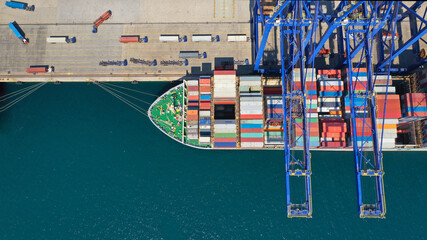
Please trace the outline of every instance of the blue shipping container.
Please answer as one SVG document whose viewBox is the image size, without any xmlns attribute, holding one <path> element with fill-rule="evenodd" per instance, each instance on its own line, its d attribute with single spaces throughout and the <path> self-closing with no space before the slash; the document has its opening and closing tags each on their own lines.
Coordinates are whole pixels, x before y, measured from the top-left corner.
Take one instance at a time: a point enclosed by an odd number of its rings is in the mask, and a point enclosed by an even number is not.
<svg viewBox="0 0 427 240">
<path fill-rule="evenodd" d="M 215 142 L 214 145 L 215 148 L 227 147 L 234 148 L 236 147 L 236 142 Z"/>
<path fill-rule="evenodd" d="M 6 1 L 5 5 L 8 7 L 14 8 L 21 9 L 25 10 L 27 7 L 28 6 L 27 3 L 16 2 L 12 1 Z"/>
</svg>

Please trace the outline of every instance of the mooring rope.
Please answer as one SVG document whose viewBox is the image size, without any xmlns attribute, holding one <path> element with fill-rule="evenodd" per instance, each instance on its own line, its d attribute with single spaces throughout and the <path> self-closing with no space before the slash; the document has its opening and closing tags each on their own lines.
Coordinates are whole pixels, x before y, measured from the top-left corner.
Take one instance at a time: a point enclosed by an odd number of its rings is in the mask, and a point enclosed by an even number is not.
<svg viewBox="0 0 427 240">
<path fill-rule="evenodd" d="M 115 97 L 128 105 L 140 113 L 148 117 L 148 115 L 145 109 L 143 109 L 137 105 L 124 98 L 110 90 L 100 84 L 96 82 L 93 83 L 95 84 L 101 88 Z"/>
<path fill-rule="evenodd" d="M 47 83 L 48 82 L 43 82 L 35 85 L 37 85 L 37 86 L 26 92 L 26 93 L 14 100 L 4 106 L 0 108 L 0 112 L 6 111 L 8 109 L 22 100 L 28 96 L 36 91 Z"/>
<path fill-rule="evenodd" d="M 157 95 L 149 93 L 136 90 L 129 88 L 124 87 L 115 85 L 110 83 L 104 82 L 102 83 L 105 84 L 116 87 L 124 89 L 135 92 L 151 96 L 155 97 L 159 97 L 159 95 Z"/>
</svg>

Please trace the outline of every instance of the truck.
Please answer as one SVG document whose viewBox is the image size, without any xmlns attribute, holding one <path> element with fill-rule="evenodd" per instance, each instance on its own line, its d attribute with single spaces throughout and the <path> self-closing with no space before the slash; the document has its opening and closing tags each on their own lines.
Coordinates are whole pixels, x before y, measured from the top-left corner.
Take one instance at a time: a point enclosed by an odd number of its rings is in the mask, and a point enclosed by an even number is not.
<svg viewBox="0 0 427 240">
<path fill-rule="evenodd" d="M 39 73 L 54 72 L 54 68 L 53 66 L 45 65 L 39 65 L 35 66 L 31 66 L 26 69 L 27 74 L 28 73 L 32 73 L 34 74 Z"/>
<path fill-rule="evenodd" d="M 181 39 L 179 35 L 168 35 L 164 34 L 159 36 L 159 41 L 162 42 L 187 42 L 187 37 L 184 35 Z"/>
<path fill-rule="evenodd" d="M 139 43 L 144 42 L 148 42 L 148 37 L 146 36 L 143 38 L 142 38 L 138 35 L 122 35 L 119 40 L 119 42 L 124 43 L 128 43 L 132 42 Z"/>
<path fill-rule="evenodd" d="M 11 29 L 16 36 L 25 44 L 27 44 L 29 43 L 29 39 L 27 38 L 25 38 L 25 34 L 16 21 L 12 22 L 11 22 L 8 24 Z"/>
<path fill-rule="evenodd" d="M 228 42 L 247 42 L 249 40 L 247 36 L 244 34 L 229 34 L 227 36 L 228 38 Z"/>
<path fill-rule="evenodd" d="M 20 2 L 14 1 L 6 1 L 5 4 L 8 7 L 16 9 L 20 9 L 28 11 L 34 11 L 35 8 L 34 5 L 29 6 L 27 3 Z"/>
<path fill-rule="evenodd" d="M 51 36 L 46 39 L 47 43 L 55 44 L 58 43 L 75 43 L 76 41 L 76 37 L 69 38 L 69 36 Z"/>
<path fill-rule="evenodd" d="M 185 58 L 183 59 L 192 58 L 207 58 L 207 56 L 206 52 L 204 52 L 201 54 L 200 55 L 198 51 L 180 51 L 179 56 L 179 58 Z"/>
<path fill-rule="evenodd" d="M 94 22 L 93 28 L 92 32 L 95 33 L 97 33 L 97 30 L 99 26 L 100 25 L 105 21 L 111 17 L 112 13 L 112 11 L 110 10 L 108 10 L 97 19 Z"/>
</svg>

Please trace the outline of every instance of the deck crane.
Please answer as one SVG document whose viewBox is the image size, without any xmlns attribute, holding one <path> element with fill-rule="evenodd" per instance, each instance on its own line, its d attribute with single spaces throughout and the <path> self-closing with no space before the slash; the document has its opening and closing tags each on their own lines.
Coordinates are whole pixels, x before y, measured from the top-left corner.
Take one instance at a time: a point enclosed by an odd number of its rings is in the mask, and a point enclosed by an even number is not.
<svg viewBox="0 0 427 240">
<path fill-rule="evenodd" d="M 382 136 L 378 136 L 376 126 L 376 108 L 374 88 L 375 80 L 373 76 L 372 52 L 373 40 L 376 34 L 380 35 L 385 26 L 389 26 L 389 34 L 391 29 L 395 29 L 396 21 L 400 21 L 406 17 L 418 18 L 422 22 L 418 30 L 414 28 L 412 37 L 398 49 L 394 49 L 394 31 L 392 35 L 391 47 L 386 44 L 382 43 L 390 49 L 390 56 L 386 58 L 382 57 L 375 71 L 382 72 L 386 66 L 389 74 L 391 69 L 390 64 L 393 59 L 410 46 L 417 42 L 427 31 L 426 11 L 423 18 L 414 12 L 420 7 L 423 1 L 418 1 L 411 7 L 404 6 L 407 11 L 400 15 L 392 9 L 398 9 L 403 3 L 399 1 L 341 1 L 329 16 L 320 10 L 318 1 L 311 1 L 279 0 L 273 8 L 268 8 L 270 15 L 263 15 L 263 6 L 260 0 L 256 0 L 253 7 L 252 25 L 253 33 L 253 58 L 254 70 L 264 74 L 272 70 L 260 68 L 261 62 L 269 35 L 272 28 L 277 26 L 280 30 L 281 68 L 278 72 L 282 75 L 284 118 L 284 141 L 287 199 L 287 217 L 311 217 L 312 211 L 311 188 L 310 145 L 307 137 L 310 130 L 307 126 L 307 111 L 306 107 L 307 93 L 305 86 L 311 80 L 306 77 L 306 68 L 314 67 L 315 58 L 324 47 L 327 40 L 336 32 L 338 39 L 338 50 L 340 61 L 345 65 L 337 67 L 346 67 L 348 82 L 350 86 L 352 135 L 353 139 L 354 159 L 356 167 L 359 213 L 361 217 L 374 217 L 385 218 L 385 201 L 382 162 Z M 291 201 L 290 180 L 294 176 L 300 176 L 305 178 L 305 187 L 306 197 L 302 204 L 295 204 Z M 362 176 L 371 176 L 375 178 L 375 183 L 377 198 L 375 204 L 364 204 L 362 196 L 362 185 L 360 180 Z M 299 137 L 303 139 L 303 160 L 297 159 L 291 150 L 298 136 L 293 139 L 289 138 L 296 127 L 302 127 L 303 134 Z M 362 83 L 366 88 L 365 94 L 357 94 L 353 88 L 362 78 L 359 70 L 362 65 L 367 65 L 367 83 Z M 302 126 L 293 123 L 293 115 L 298 107 L 302 109 Z M 295 67 L 300 67 L 301 84 L 295 88 L 294 72 Z M 356 121 L 358 121 L 363 133 L 368 132 L 370 136 L 362 136 L 362 142 L 357 138 Z M 317 41 L 316 37 L 317 28 L 321 23 L 327 24 L 327 28 Z M 363 98 L 363 106 L 354 105 L 354 98 Z M 372 138 L 372 146 L 368 147 L 363 140 Z M 361 54 L 359 64 L 354 67 L 354 59 Z M 259 33 L 261 23 L 262 36 L 259 42 Z M 285 57 L 285 48 L 289 54 Z M 300 169 L 291 169 L 296 165 Z M 344 32 L 346 37 L 344 42 Z"/>
</svg>

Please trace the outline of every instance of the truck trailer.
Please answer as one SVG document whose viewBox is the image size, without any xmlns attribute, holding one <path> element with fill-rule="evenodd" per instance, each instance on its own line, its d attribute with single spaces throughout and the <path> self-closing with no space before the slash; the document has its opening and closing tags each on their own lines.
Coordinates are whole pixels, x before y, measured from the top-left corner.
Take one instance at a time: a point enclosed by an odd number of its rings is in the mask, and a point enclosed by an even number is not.
<svg viewBox="0 0 427 240">
<path fill-rule="evenodd" d="M 28 73 L 32 73 L 36 74 L 37 73 L 43 73 L 52 72 L 54 71 L 54 67 L 52 66 L 44 65 L 42 66 L 31 66 L 26 69 L 27 74 Z"/>
<path fill-rule="evenodd" d="M 146 36 L 143 38 L 142 38 L 138 35 L 122 35 L 119 40 L 119 42 L 123 43 L 127 43 L 136 42 L 134 43 L 148 42 L 148 37 Z"/>
<path fill-rule="evenodd" d="M 75 43 L 76 41 L 76 37 L 69 38 L 68 36 L 51 36 L 46 39 L 47 43 L 55 44 L 58 43 Z"/>
<path fill-rule="evenodd" d="M 92 32 L 95 33 L 97 33 L 97 30 L 99 26 L 100 25 L 105 21 L 111 17 L 112 13 L 112 12 L 113 11 L 109 10 L 107 11 L 103 14 L 96 20 L 94 21 L 93 30 Z"/>
<path fill-rule="evenodd" d="M 27 38 L 25 38 L 25 34 L 16 21 L 15 21 L 8 24 L 11 29 L 14 33 L 24 44 L 28 44 L 29 43 L 29 39 Z"/>
</svg>

